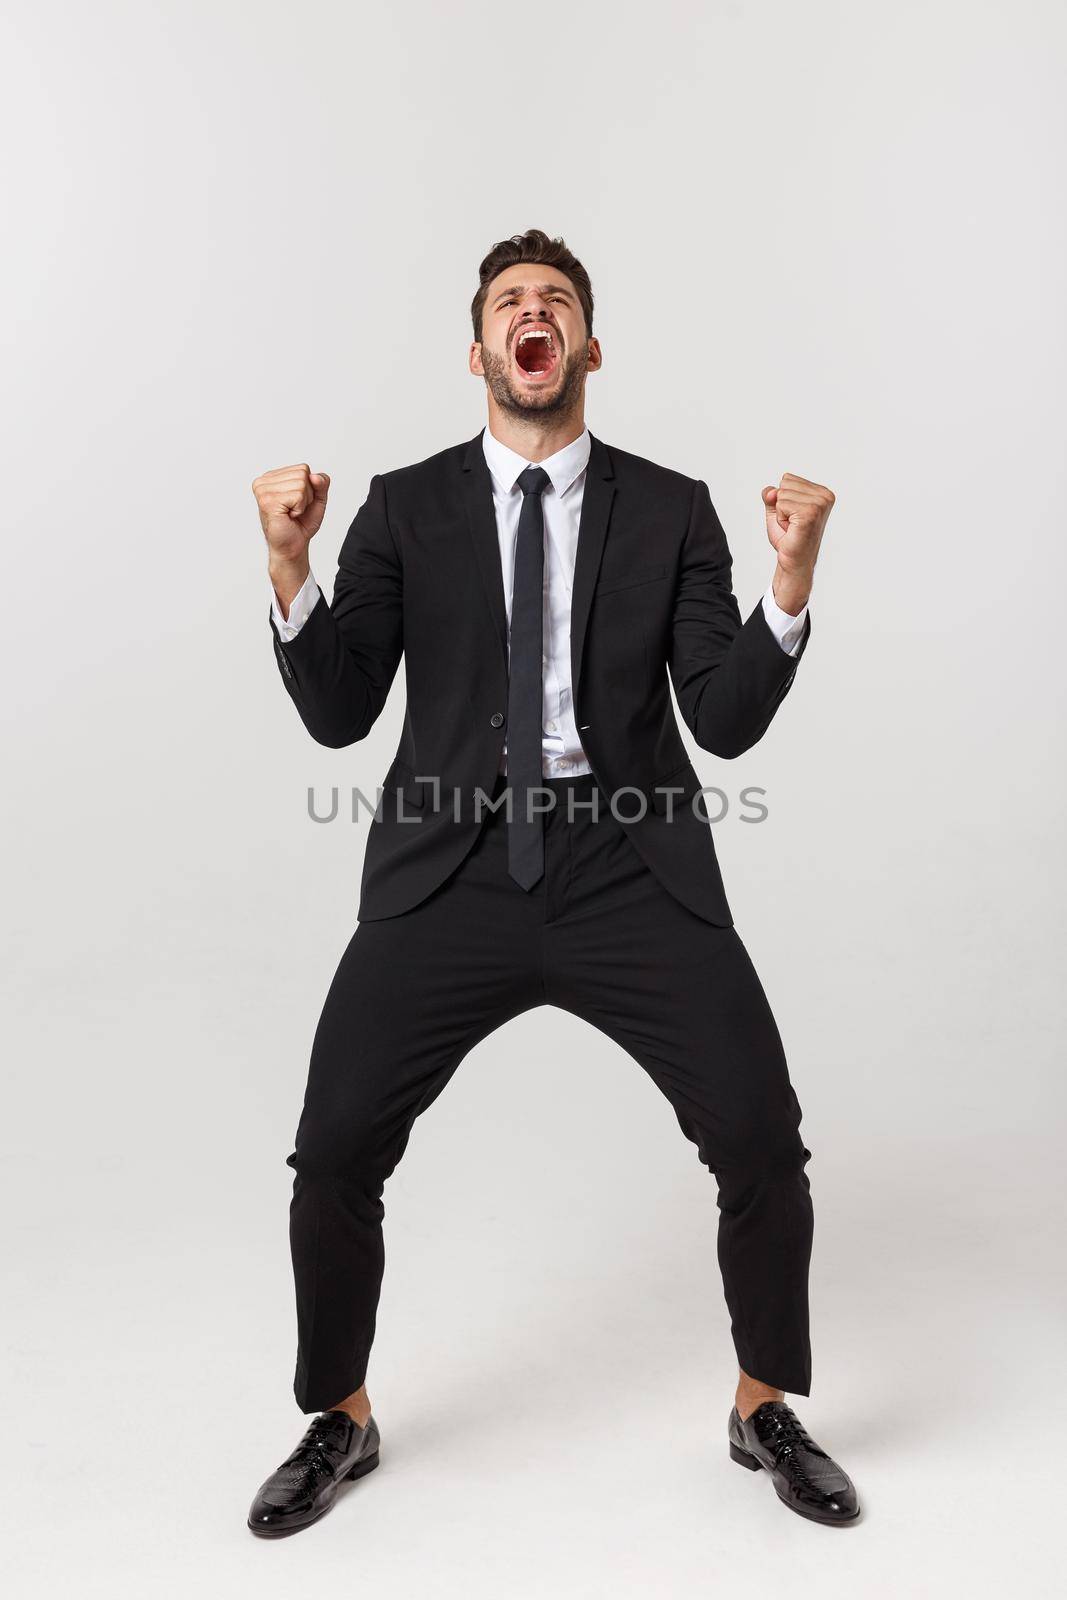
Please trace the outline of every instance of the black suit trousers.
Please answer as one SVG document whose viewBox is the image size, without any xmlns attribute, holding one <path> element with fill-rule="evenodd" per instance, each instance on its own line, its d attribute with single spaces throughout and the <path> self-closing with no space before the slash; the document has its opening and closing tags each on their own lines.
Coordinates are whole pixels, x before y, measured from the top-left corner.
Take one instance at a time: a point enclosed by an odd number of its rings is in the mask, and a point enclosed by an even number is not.
<svg viewBox="0 0 1067 1600">
<path fill-rule="evenodd" d="M 545 876 L 525 893 L 507 873 L 506 817 L 490 814 L 462 864 L 423 901 L 400 916 L 360 923 L 340 962 L 315 1032 L 303 1109 L 289 1163 L 294 1170 L 290 1233 L 297 1306 L 298 1349 L 294 1391 L 303 1412 L 325 1410 L 358 1388 L 366 1377 L 384 1268 L 383 1187 L 403 1155 L 415 1118 L 434 1101 L 468 1051 L 503 1022 L 546 1003 L 572 1012 L 600 1029 L 640 1064 L 667 1098 L 682 1130 L 717 1183 L 718 1256 L 738 1362 L 748 1374 L 789 1392 L 808 1395 L 811 1373 L 807 1288 L 813 1220 L 799 1106 L 768 1000 L 734 927 L 714 926 L 677 901 L 646 866 L 590 776 L 547 781 L 558 802 L 545 821 Z M 599 821 L 588 809 L 596 793 Z"/>
</svg>

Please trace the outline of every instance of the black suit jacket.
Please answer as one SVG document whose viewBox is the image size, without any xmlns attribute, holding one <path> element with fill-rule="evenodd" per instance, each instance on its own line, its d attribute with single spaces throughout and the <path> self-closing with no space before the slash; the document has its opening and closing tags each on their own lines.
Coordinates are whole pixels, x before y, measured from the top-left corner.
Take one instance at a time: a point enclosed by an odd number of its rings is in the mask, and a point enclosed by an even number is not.
<svg viewBox="0 0 1067 1600">
<path fill-rule="evenodd" d="M 507 623 L 491 480 L 479 434 L 406 468 L 375 475 L 341 547 L 332 603 L 320 598 L 295 640 L 284 644 L 271 621 L 282 679 L 309 733 L 324 746 L 342 747 L 364 738 L 381 712 L 402 655 L 406 664 L 407 708 L 400 740 L 367 841 L 358 918 L 371 921 L 401 914 L 429 895 L 465 857 L 479 832 L 472 799 L 477 789 L 491 795 L 500 767 L 507 703 Z M 572 590 L 571 655 L 574 709 L 587 758 L 602 791 L 639 790 L 618 798 L 619 813 L 644 813 L 625 825 L 635 847 L 668 891 L 713 925 L 732 926 L 708 821 L 690 803 L 700 784 L 680 737 L 669 694 L 668 669 L 682 715 L 699 746 L 723 758 L 736 757 L 760 739 L 790 686 L 811 630 L 809 618 L 797 657 L 786 654 L 770 631 L 760 603 L 743 623 L 731 589 L 731 554 L 706 484 L 591 437 Z"/>
</svg>

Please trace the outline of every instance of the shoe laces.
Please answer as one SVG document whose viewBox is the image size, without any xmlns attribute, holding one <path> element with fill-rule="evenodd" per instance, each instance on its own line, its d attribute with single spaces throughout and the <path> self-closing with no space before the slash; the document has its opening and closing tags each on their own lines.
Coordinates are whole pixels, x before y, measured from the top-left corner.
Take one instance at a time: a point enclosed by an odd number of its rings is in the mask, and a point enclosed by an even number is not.
<svg viewBox="0 0 1067 1600">
<path fill-rule="evenodd" d="M 775 1458 L 776 1465 L 787 1466 L 790 1472 L 815 1486 L 804 1459 L 805 1454 L 810 1451 L 817 1457 L 823 1454 L 806 1430 L 793 1410 L 783 1403 L 776 1403 L 774 1409 L 774 1427 L 764 1441 L 771 1450 Z"/>
<path fill-rule="evenodd" d="M 335 1469 L 327 1453 L 333 1442 L 333 1425 L 324 1413 L 313 1420 L 285 1466 L 307 1473 L 312 1481 L 322 1475 L 332 1476 Z"/>
<path fill-rule="evenodd" d="M 775 1424 L 771 1442 L 785 1449 L 799 1444 L 812 1445 L 814 1442 L 807 1433 L 795 1412 L 787 1404 L 779 1403 L 774 1407 L 773 1413 Z"/>
</svg>

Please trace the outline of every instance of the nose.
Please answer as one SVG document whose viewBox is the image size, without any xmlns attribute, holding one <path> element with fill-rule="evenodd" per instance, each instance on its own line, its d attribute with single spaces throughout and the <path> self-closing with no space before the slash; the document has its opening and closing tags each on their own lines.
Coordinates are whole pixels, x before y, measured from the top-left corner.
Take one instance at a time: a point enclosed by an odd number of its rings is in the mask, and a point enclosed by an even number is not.
<svg viewBox="0 0 1067 1600">
<path fill-rule="evenodd" d="M 551 320 L 546 301 L 542 300 L 540 296 L 534 293 L 527 300 L 520 317 L 520 322 L 526 322 L 534 320 Z"/>
</svg>

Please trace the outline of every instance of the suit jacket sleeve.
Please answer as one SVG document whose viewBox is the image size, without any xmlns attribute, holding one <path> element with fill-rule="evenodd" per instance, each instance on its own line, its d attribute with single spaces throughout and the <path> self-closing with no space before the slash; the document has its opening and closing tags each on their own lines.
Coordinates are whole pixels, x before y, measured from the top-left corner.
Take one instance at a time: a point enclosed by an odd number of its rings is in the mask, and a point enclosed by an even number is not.
<svg viewBox="0 0 1067 1600">
<path fill-rule="evenodd" d="M 790 686 L 811 631 L 810 613 L 795 657 L 784 651 L 769 628 L 761 601 L 743 624 L 731 584 L 732 557 L 706 484 L 699 479 L 694 486 L 689 525 L 683 547 L 675 601 L 669 669 L 682 716 L 700 747 L 724 758 L 740 756 L 761 738 Z"/>
<path fill-rule="evenodd" d="M 341 548 L 331 604 L 321 595 L 295 638 L 285 644 L 271 615 L 275 654 L 283 681 L 308 731 L 317 742 L 337 749 L 366 737 L 384 705 L 402 654 L 402 566 L 388 523 L 384 480 L 374 474 L 366 500 L 351 523 Z"/>
</svg>

